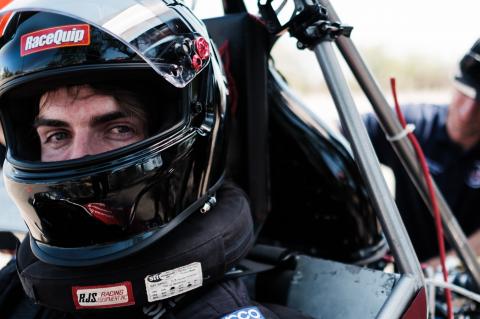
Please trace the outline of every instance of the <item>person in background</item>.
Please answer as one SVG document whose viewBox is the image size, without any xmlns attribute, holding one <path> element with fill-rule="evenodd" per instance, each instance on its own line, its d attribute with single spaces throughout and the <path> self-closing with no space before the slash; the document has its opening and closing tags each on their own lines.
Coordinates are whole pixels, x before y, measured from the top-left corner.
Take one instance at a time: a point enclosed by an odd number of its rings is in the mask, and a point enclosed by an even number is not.
<svg viewBox="0 0 480 319">
<path fill-rule="evenodd" d="M 472 47 L 460 61 L 458 74 L 454 78 L 453 92 L 449 105 L 436 105 L 428 104 L 403 106 L 402 110 L 407 122 L 415 125 L 414 132 L 425 154 L 431 174 L 465 233 L 469 236 L 476 252 L 480 254 L 480 241 L 475 233 L 480 229 L 480 215 L 477 210 L 480 205 L 480 39 Z M 435 229 L 432 215 L 416 191 L 401 163 L 398 159 L 375 117 L 371 114 L 364 116 L 364 122 L 380 162 L 392 169 L 395 177 L 396 202 L 419 259 L 425 261 L 434 258 L 433 263 L 438 253 L 438 248 Z"/>
</svg>

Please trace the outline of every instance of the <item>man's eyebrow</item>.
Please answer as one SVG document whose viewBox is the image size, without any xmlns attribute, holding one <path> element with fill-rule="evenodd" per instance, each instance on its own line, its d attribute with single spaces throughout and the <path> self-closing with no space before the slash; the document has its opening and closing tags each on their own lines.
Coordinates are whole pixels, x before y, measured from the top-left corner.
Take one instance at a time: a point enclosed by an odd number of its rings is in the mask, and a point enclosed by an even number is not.
<svg viewBox="0 0 480 319">
<path fill-rule="evenodd" d="M 90 125 L 94 126 L 110 122 L 119 119 L 128 117 L 128 116 L 125 112 L 119 111 L 114 111 L 109 113 L 108 113 L 98 116 L 93 117 L 90 121 Z"/>
<path fill-rule="evenodd" d="M 118 119 L 129 117 L 126 113 L 119 111 L 115 111 L 98 116 L 94 117 L 93 116 L 90 122 L 92 126 L 101 124 Z M 38 128 L 40 126 L 63 127 L 67 127 L 68 123 L 62 120 L 52 119 L 40 117 L 37 117 L 34 122 L 34 128 Z"/>
<path fill-rule="evenodd" d="M 41 126 L 61 127 L 67 127 L 68 125 L 68 123 L 64 121 L 60 120 L 37 117 L 34 122 L 34 128 L 37 128 Z"/>
</svg>

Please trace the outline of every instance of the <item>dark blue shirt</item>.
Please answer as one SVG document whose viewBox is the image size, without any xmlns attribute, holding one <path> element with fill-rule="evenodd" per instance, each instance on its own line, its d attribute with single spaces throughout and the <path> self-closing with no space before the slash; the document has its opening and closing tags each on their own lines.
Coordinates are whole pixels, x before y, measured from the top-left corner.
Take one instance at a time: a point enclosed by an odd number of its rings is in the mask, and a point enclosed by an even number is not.
<svg viewBox="0 0 480 319">
<path fill-rule="evenodd" d="M 480 144 L 470 150 L 465 151 L 457 144 L 450 140 L 446 130 L 446 120 L 448 109 L 446 105 L 412 105 L 402 108 L 407 122 L 415 125 L 415 134 L 425 154 L 432 175 L 438 187 L 441 191 L 462 228 L 468 236 L 480 227 L 480 154 Z M 416 251 L 420 260 L 425 260 L 438 254 L 438 247 L 433 218 L 423 201 L 417 193 L 407 174 L 385 136 L 374 116 L 370 114 L 363 118 L 380 162 L 392 168 L 396 179 L 395 198 L 406 227 Z"/>
</svg>

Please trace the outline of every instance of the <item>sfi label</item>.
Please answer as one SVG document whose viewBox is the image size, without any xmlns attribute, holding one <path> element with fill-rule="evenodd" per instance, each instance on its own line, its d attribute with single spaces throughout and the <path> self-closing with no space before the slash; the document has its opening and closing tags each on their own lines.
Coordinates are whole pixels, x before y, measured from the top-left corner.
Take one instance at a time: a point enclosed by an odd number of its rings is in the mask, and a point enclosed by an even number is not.
<svg viewBox="0 0 480 319">
<path fill-rule="evenodd" d="M 203 285 L 203 279 L 201 263 L 195 262 L 181 267 L 155 274 L 149 275 L 145 277 L 145 283 L 148 300 L 150 302 L 166 299 L 187 292 Z"/>
</svg>

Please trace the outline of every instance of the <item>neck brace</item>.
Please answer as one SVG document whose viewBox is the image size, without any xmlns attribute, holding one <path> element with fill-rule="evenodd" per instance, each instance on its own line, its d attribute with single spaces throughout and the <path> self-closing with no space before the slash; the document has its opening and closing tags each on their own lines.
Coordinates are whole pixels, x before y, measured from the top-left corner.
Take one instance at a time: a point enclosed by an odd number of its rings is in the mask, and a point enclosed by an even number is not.
<svg viewBox="0 0 480 319">
<path fill-rule="evenodd" d="M 37 304 L 62 311 L 89 314 L 101 313 L 105 315 L 142 308 L 150 303 L 167 299 L 180 295 L 198 286 L 207 286 L 223 278 L 225 272 L 235 265 L 246 255 L 253 243 L 253 227 L 248 202 L 243 192 L 232 185 L 226 184 L 217 193 L 218 204 L 207 214 L 196 213 L 160 240 L 139 253 L 110 263 L 86 267 L 63 267 L 47 264 L 37 259 L 32 253 L 28 239 L 22 243 L 17 254 L 17 268 L 25 292 Z"/>
</svg>

